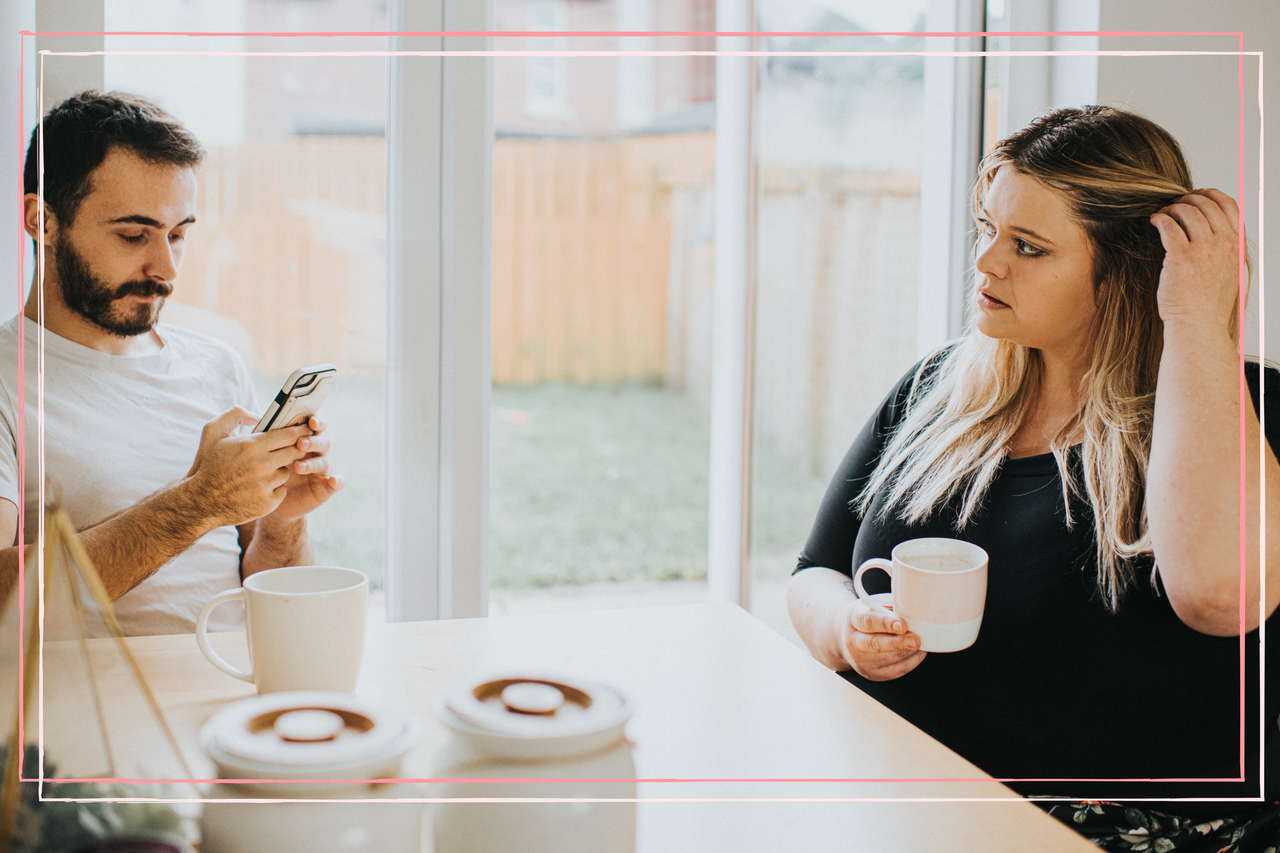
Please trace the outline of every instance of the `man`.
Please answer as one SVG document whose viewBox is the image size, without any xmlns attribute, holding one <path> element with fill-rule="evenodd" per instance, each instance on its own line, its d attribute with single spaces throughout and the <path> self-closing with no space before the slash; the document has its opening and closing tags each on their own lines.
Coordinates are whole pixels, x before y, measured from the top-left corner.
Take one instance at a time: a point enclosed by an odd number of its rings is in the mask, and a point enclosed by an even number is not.
<svg viewBox="0 0 1280 853">
<path fill-rule="evenodd" d="M 16 586 L 21 543 L 16 543 L 21 499 L 24 543 L 36 541 L 39 512 L 36 423 L 43 422 L 46 481 L 75 524 L 128 634 L 191 632 L 204 602 L 257 571 L 312 561 L 305 516 L 343 487 L 343 480 L 331 472 L 323 420 L 252 436 L 245 428 L 257 422 L 250 379 L 238 355 L 218 341 L 157 322 L 164 300 L 172 293 L 188 230 L 195 221 L 195 171 L 205 153 L 194 136 L 157 105 L 132 95 L 84 92 L 55 107 L 33 134 L 25 166 L 24 224 L 41 258 L 24 312 L 0 327 L 0 542 L 15 544 L 0 551 L 0 601 Z M 243 613 L 223 606 L 209 622 L 212 630 L 240 627 Z M 44 414 L 38 416 L 36 370 L 43 325 Z M 25 398 L 19 403 L 20 357 L 25 363 Z M 19 444 L 19 411 L 25 418 L 25 448 Z M 43 150 L 43 206 L 39 193 L 41 146 Z M 34 545 L 26 544 L 25 561 L 34 560 Z"/>
</svg>

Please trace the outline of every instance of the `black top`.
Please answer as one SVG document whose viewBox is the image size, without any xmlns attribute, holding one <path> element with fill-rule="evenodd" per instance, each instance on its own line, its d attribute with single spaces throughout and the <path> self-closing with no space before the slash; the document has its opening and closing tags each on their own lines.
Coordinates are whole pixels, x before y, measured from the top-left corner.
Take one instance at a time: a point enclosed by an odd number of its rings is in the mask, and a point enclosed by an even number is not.
<svg viewBox="0 0 1280 853">
<path fill-rule="evenodd" d="M 828 488 L 796 571 L 820 565 L 848 574 L 869 557 L 889 558 L 895 544 L 918 537 L 954 537 L 981 545 L 989 555 L 987 599 L 980 634 L 973 646 L 960 652 L 929 654 L 913 672 L 892 681 L 872 682 L 849 670 L 840 675 L 1022 794 L 1058 794 L 1075 798 L 1248 797 L 1258 795 L 1259 633 L 1244 636 L 1246 782 L 1065 781 L 1234 778 L 1240 777 L 1240 638 L 1220 638 L 1197 633 L 1179 620 L 1161 591 L 1150 584 L 1150 560 L 1137 565 L 1138 584 L 1121 603 L 1119 614 L 1109 614 L 1097 591 L 1093 515 L 1087 503 L 1072 498 L 1073 531 L 1066 528 L 1061 477 L 1052 454 L 1007 460 L 969 524 L 957 532 L 958 498 L 920 524 L 875 520 L 884 496 L 877 494 L 864 520 L 849 508 L 869 477 L 890 434 L 904 414 L 914 367 L 890 394 L 854 442 Z M 1279 654 L 1267 656 L 1266 727 L 1269 748 L 1280 746 L 1276 722 L 1280 709 Z M 1149 803 L 1164 812 L 1188 814 L 1231 811 L 1221 803 Z M 869 591 L 888 591 L 888 578 L 879 571 L 865 576 Z M 1246 363 L 1246 377 L 1257 410 L 1259 367 Z M 1280 371 L 1266 369 L 1267 394 L 1280 396 Z M 1268 759 L 1267 788 L 1280 773 L 1280 763 Z M 1280 429 L 1272 423 L 1266 438 L 1276 448 Z M 1280 618 L 1267 619 L 1268 631 L 1280 630 Z M 1078 475 L 1079 456 L 1069 457 Z"/>
</svg>

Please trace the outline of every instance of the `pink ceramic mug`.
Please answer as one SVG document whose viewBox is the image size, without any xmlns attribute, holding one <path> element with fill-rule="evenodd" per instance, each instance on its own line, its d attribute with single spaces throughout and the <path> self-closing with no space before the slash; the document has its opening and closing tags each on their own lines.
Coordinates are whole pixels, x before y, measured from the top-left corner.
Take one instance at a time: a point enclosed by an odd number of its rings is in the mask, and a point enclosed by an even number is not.
<svg viewBox="0 0 1280 853">
<path fill-rule="evenodd" d="M 988 554 L 980 547 L 964 541 L 946 538 L 921 538 L 900 543 L 892 550 L 892 561 L 876 558 L 867 560 L 858 568 L 853 580 L 856 593 L 868 606 L 880 611 L 886 611 L 863 587 L 862 576 L 870 568 L 880 568 L 890 574 L 892 581 L 892 608 L 920 638 L 922 651 L 931 652 L 956 652 L 972 645 L 979 633 L 985 601 L 988 563 Z"/>
</svg>

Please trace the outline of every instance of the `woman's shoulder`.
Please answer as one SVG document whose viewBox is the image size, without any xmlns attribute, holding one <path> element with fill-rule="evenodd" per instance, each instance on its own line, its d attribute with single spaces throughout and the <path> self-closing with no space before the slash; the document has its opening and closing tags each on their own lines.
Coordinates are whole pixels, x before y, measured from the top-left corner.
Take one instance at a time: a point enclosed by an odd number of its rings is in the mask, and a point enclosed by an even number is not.
<svg viewBox="0 0 1280 853">
<path fill-rule="evenodd" d="M 1260 361 L 1255 357 L 1246 355 L 1244 363 L 1244 372 L 1246 383 L 1250 391 L 1255 409 L 1260 409 L 1261 395 L 1264 390 L 1267 395 L 1280 393 L 1280 367 L 1270 360 Z"/>
<path fill-rule="evenodd" d="M 886 435 L 901 422 L 911 404 L 923 397 L 937 378 L 941 369 L 959 346 L 961 342 L 951 342 L 933 351 L 910 367 L 892 387 L 882 402 L 874 418 L 881 434 Z"/>
<path fill-rule="evenodd" d="M 1264 360 L 1256 356 L 1245 355 L 1244 360 L 1244 369 L 1247 382 L 1252 386 L 1258 384 L 1259 380 L 1264 378 L 1269 391 L 1275 382 L 1280 382 L 1280 365 L 1270 359 Z"/>
<path fill-rule="evenodd" d="M 1280 368 L 1268 361 L 1260 362 L 1253 357 L 1246 356 L 1244 367 L 1245 380 L 1249 390 L 1254 410 L 1258 415 L 1269 445 L 1274 449 L 1280 445 L 1280 419 L 1272 417 L 1269 422 L 1262 409 L 1263 395 L 1271 398 L 1274 412 L 1275 400 L 1280 399 Z"/>
<path fill-rule="evenodd" d="M 938 377 L 944 367 L 957 352 L 962 342 L 954 341 L 936 349 L 914 364 L 900 379 L 894 390 L 895 396 L 902 396 L 903 402 L 919 399 Z"/>
</svg>

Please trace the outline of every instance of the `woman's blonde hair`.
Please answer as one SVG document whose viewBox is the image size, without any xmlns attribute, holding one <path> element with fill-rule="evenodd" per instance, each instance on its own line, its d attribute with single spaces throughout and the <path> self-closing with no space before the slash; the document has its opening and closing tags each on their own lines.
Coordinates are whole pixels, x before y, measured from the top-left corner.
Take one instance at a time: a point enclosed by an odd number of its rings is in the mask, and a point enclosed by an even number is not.
<svg viewBox="0 0 1280 853">
<path fill-rule="evenodd" d="M 1067 526 L 1072 527 L 1070 495 L 1086 498 L 1094 514 L 1099 593 L 1113 612 L 1135 580 L 1134 557 L 1153 554 L 1144 501 L 1157 374 L 1164 335 L 1155 297 L 1165 251 L 1150 216 L 1192 189 L 1191 177 L 1179 145 L 1166 131 L 1144 117 L 1102 105 L 1051 111 L 997 144 L 982 160 L 971 203 L 975 219 L 999 168 L 1012 168 L 1059 193 L 1090 238 L 1094 291 L 1099 307 L 1092 331 L 1091 366 L 1081 381 L 1079 408 L 1049 442 L 1063 479 Z M 908 523 L 919 523 L 948 502 L 959 498 L 958 531 L 972 519 L 1007 456 L 1008 444 L 1034 406 L 1044 369 L 1039 350 L 983 336 L 971 322 L 968 337 L 924 362 L 914 378 L 905 417 L 889 441 L 854 508 L 865 515 L 877 493 L 884 491 L 880 520 L 893 510 Z M 1079 477 L 1069 467 L 1069 441 L 1081 438 Z"/>
</svg>

